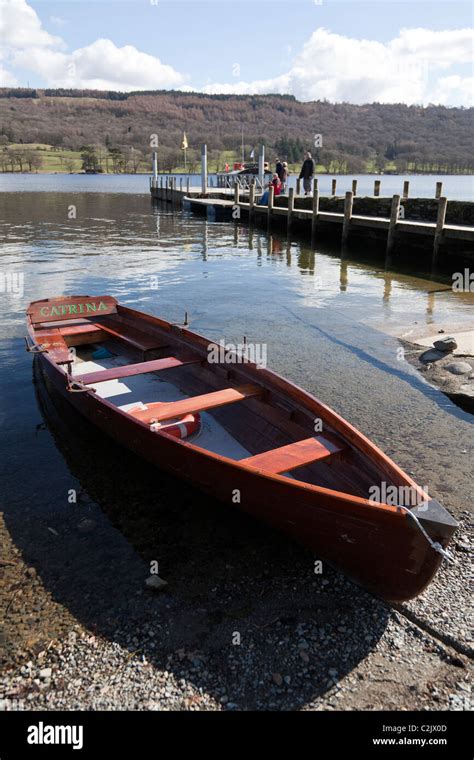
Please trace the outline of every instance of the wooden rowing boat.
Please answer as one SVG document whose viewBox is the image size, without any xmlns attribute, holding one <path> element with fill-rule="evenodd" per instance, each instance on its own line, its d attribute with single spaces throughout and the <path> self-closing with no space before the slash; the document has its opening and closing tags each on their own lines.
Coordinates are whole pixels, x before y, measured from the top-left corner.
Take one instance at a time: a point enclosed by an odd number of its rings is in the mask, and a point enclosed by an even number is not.
<svg viewBox="0 0 474 760">
<path fill-rule="evenodd" d="M 240 351 L 227 349 L 189 330 L 187 325 L 177 325 L 121 305 L 112 297 L 67 296 L 32 302 L 27 311 L 28 330 L 27 349 L 36 354 L 45 375 L 60 393 L 92 423 L 149 462 L 193 483 L 195 486 L 289 534 L 370 591 L 392 602 L 413 598 L 425 588 L 438 569 L 457 524 L 450 514 L 359 431 L 313 396 L 269 370 L 249 361 Z"/>
</svg>

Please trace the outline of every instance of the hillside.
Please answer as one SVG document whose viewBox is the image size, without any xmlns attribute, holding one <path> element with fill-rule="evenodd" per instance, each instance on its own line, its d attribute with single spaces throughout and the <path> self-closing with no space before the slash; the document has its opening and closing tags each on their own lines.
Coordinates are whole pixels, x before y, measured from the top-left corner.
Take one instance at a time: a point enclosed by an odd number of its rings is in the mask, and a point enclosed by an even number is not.
<svg viewBox="0 0 474 760">
<path fill-rule="evenodd" d="M 229 158 L 240 157 L 243 127 L 246 155 L 263 141 L 270 159 L 277 153 L 291 163 L 299 162 L 305 149 L 312 149 L 322 170 L 358 172 L 394 169 L 401 171 L 473 172 L 474 168 L 474 148 L 472 140 L 473 109 L 377 104 L 361 105 L 337 104 L 321 101 L 303 103 L 290 96 L 212 96 L 184 92 L 112 93 L 95 91 L 27 90 L 2 88 L 0 92 L 0 169 L 4 171 L 21 170 L 13 155 L 27 142 L 37 154 L 35 162 L 23 161 L 25 170 L 46 169 L 38 145 L 49 145 L 65 155 L 57 170 L 74 171 L 83 163 L 110 171 L 139 171 L 149 167 L 152 135 L 158 135 L 160 170 L 173 170 L 182 167 L 183 155 L 180 146 L 184 130 L 189 143 L 188 168 L 192 171 L 198 164 L 200 143 L 207 142 L 212 169 L 222 169 Z M 322 148 L 314 148 L 315 134 L 322 134 Z"/>
</svg>

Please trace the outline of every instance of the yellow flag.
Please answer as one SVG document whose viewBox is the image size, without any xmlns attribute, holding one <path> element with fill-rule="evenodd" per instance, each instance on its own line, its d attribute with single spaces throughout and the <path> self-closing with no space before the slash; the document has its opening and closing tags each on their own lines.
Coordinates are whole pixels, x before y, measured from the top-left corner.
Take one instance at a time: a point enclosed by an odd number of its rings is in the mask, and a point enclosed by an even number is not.
<svg viewBox="0 0 474 760">
<path fill-rule="evenodd" d="M 182 142 L 181 149 L 185 150 L 188 148 L 188 144 L 185 132 L 183 132 L 183 138 Z"/>
</svg>

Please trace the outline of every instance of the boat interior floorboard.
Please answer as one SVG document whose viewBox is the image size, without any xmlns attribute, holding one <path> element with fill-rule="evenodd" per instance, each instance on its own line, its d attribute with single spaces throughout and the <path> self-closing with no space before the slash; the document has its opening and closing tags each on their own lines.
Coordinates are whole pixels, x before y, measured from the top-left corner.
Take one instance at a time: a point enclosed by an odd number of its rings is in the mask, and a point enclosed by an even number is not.
<svg viewBox="0 0 474 760">
<path fill-rule="evenodd" d="M 187 439 L 190 443 L 211 452 L 237 460 L 242 460 L 270 474 L 278 474 L 308 483 L 364 497 L 368 496 L 370 486 L 377 482 L 375 473 L 363 456 L 347 445 L 326 426 L 322 435 L 314 434 L 311 418 L 295 422 L 287 410 L 266 402 L 266 397 L 253 386 L 244 384 L 242 377 L 221 367 L 210 368 L 188 351 L 186 361 L 168 361 L 179 353 L 176 345 L 163 349 L 160 358 L 145 360 L 133 345 L 126 345 L 112 338 L 76 346 L 73 376 L 91 382 L 97 394 L 122 410 L 146 421 L 155 417 L 153 405 L 186 402 L 176 406 L 177 412 L 189 407 L 200 414 L 202 425 L 198 434 Z M 234 390 L 243 384 L 245 390 L 241 399 Z"/>
<path fill-rule="evenodd" d="M 97 395 L 109 401 L 123 411 L 128 411 L 138 406 L 145 407 L 147 403 L 160 402 L 166 403 L 184 400 L 189 397 L 173 383 L 168 381 L 169 372 L 161 374 L 148 373 L 124 378 L 108 380 L 94 384 Z M 209 451 L 238 460 L 250 456 L 251 452 L 243 446 L 208 412 L 202 412 L 201 417 L 201 431 L 191 439 L 193 443 Z M 99 346 L 87 346 L 87 351 L 77 348 L 77 361 L 75 365 L 74 377 L 80 379 L 82 375 L 104 371 L 127 363 L 122 356 L 113 356 L 94 360 L 89 358 Z"/>
</svg>

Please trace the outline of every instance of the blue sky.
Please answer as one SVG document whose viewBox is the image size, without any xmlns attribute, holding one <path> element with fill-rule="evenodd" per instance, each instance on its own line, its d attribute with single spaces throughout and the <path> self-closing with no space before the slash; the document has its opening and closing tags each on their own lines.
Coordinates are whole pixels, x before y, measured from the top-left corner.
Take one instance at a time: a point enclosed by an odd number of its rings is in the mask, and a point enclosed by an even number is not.
<svg viewBox="0 0 474 760">
<path fill-rule="evenodd" d="M 311 0 L 214 0 L 205 3 L 200 0 L 116 0 L 47 2 L 31 0 L 0 0 L 0 22 L 4 35 L 0 65 L 4 85 L 69 86 L 121 89 L 183 88 L 222 92 L 290 92 L 303 100 L 325 97 L 330 100 L 402 102 L 439 102 L 451 105 L 472 103 L 472 4 L 467 2 L 446 2 L 378 0 L 371 2 L 324 0 L 321 5 Z"/>
</svg>

